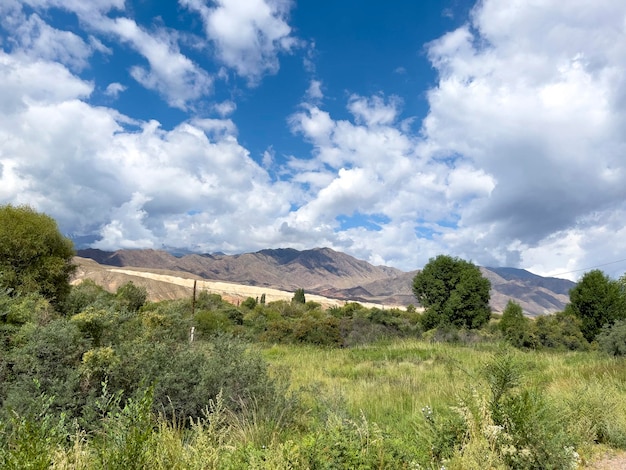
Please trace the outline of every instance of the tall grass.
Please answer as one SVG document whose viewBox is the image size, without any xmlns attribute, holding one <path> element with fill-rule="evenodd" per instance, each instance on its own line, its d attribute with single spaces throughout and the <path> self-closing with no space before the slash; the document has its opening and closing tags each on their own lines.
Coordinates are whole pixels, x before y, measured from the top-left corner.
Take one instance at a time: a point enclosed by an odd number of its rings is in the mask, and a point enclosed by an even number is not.
<svg viewBox="0 0 626 470">
<path fill-rule="evenodd" d="M 0 423 L 0 465 L 4 468 L 47 468 L 70 469 L 116 468 L 184 469 L 381 468 L 574 468 L 592 459 L 599 449 L 626 449 L 626 362 L 596 353 L 565 353 L 525 352 L 504 348 L 497 344 L 458 345 L 403 340 L 347 349 L 329 349 L 311 346 L 277 345 L 260 350 L 275 375 L 290 373 L 290 390 L 281 390 L 277 406 L 250 400 L 233 410 L 220 396 L 208 402 L 204 417 L 189 420 L 171 413 L 154 414 L 150 389 L 103 418 L 99 431 L 87 434 L 63 422 L 56 423 L 36 416 L 17 417 L 10 423 Z M 42 397 L 42 412 L 50 401 Z"/>
<path fill-rule="evenodd" d="M 498 409 L 485 411 L 483 401 L 488 402 L 491 391 L 486 369 L 504 355 L 513 359 L 520 372 L 517 382 L 511 384 L 508 420 L 517 419 L 513 415 L 526 406 L 529 418 L 541 421 L 536 423 L 517 422 L 516 426 L 536 426 L 533 432 L 557 433 L 551 426 L 557 422 L 567 436 L 554 445 L 567 454 L 563 461 L 580 459 L 581 464 L 589 460 L 604 446 L 626 449 L 626 361 L 593 352 L 546 352 L 509 350 L 495 343 L 483 343 L 473 346 L 438 343 L 434 344 L 415 340 L 401 340 L 393 342 L 341 350 L 333 350 L 282 345 L 264 349 L 265 358 L 274 366 L 286 367 L 292 371 L 292 387 L 304 389 L 314 406 L 343 406 L 352 419 L 358 419 L 361 412 L 366 420 L 376 423 L 392 436 L 412 443 L 419 453 L 428 437 L 429 422 L 424 412 L 429 409 L 440 421 L 429 430 L 440 438 L 448 431 L 454 433 L 460 417 L 466 427 L 454 454 L 457 468 L 473 468 L 472 460 L 480 456 L 484 465 L 488 449 L 495 449 L 495 444 L 484 436 L 494 424 Z M 525 468 L 521 462 L 516 464 L 491 452 L 493 467 Z M 433 462 L 433 454 L 420 456 Z"/>
</svg>

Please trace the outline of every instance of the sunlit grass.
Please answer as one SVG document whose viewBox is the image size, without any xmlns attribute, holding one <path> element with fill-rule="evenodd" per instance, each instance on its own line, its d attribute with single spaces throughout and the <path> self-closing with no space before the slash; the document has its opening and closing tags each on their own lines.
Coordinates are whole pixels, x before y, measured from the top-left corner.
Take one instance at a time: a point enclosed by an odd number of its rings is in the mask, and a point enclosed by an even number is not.
<svg viewBox="0 0 626 470">
<path fill-rule="evenodd" d="M 285 368 L 290 371 L 292 388 L 309 390 L 308 403 L 314 406 L 330 406 L 334 403 L 343 405 L 353 418 L 362 412 L 369 421 L 377 423 L 394 434 L 412 439 L 423 422 L 422 409 L 426 406 L 436 409 L 454 406 L 462 396 L 477 388 L 486 391 L 482 372 L 486 364 L 504 351 L 499 344 L 480 344 L 473 346 L 433 343 L 415 340 L 400 340 L 392 342 L 346 349 L 326 349 L 309 346 L 275 345 L 262 350 L 264 357 L 274 367 Z M 507 349 L 522 365 L 523 385 L 540 391 L 565 413 L 569 413 L 576 428 L 571 430 L 590 442 L 608 440 L 611 445 L 626 446 L 626 441 L 621 445 L 622 435 L 626 436 L 626 361 L 588 352 L 525 352 Z M 583 451 L 589 454 L 592 446 L 588 445 Z"/>
<path fill-rule="evenodd" d="M 455 415 L 463 414 L 469 427 L 463 445 L 447 460 L 446 468 L 481 468 L 488 461 L 492 468 L 505 468 L 503 453 L 485 435 L 485 431 L 494 428 L 493 416 L 489 415 L 490 389 L 485 379 L 485 367 L 500 357 L 509 356 L 520 369 L 519 388 L 533 391 L 564 423 L 561 430 L 571 437 L 581 465 L 608 449 L 626 449 L 626 360 L 613 358 L 594 352 L 524 352 L 493 343 L 460 345 L 411 340 L 399 340 L 377 344 L 343 349 L 298 345 L 275 345 L 259 349 L 275 374 L 289 373 L 290 388 L 303 404 L 301 420 L 282 422 L 282 410 L 247 408 L 242 415 L 233 414 L 218 401 L 207 420 L 201 420 L 189 427 L 161 416 L 146 425 L 153 431 L 143 444 L 142 459 L 149 468 L 306 468 L 309 462 L 324 462 L 332 467 L 333 457 L 380 462 L 370 468 L 391 468 L 399 452 L 404 452 L 402 462 L 436 463 L 428 452 L 434 438 L 423 410 L 430 410 L 441 419 L 434 432 L 453 429 Z M 105 443 L 118 442 L 111 436 L 104 443 L 78 432 L 65 447 L 51 441 L 53 468 L 100 468 Z M 547 421 L 536 413 L 531 424 L 546 435 Z M 113 422 L 112 431 L 122 436 L 129 430 Z M 560 448 L 547 445 L 546 449 L 557 452 Z M 336 450 L 335 443 L 345 446 Z"/>
</svg>

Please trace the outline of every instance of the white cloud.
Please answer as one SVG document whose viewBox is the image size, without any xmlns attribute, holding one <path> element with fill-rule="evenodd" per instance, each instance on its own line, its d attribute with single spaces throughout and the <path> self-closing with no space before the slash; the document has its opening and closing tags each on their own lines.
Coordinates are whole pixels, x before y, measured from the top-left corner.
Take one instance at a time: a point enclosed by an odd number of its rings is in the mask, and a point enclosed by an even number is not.
<svg viewBox="0 0 626 470">
<path fill-rule="evenodd" d="M 241 76 L 247 78 L 252 85 L 256 84 L 263 74 L 277 72 L 279 68 L 278 53 L 288 52 L 298 45 L 299 41 L 291 35 L 292 31 L 286 20 L 292 3 L 288 0 L 216 0 L 213 7 L 208 6 L 206 0 L 179 0 L 182 5 L 200 14 L 204 23 L 207 37 L 214 43 L 218 57 L 223 63 L 232 68 Z"/>
<path fill-rule="evenodd" d="M 64 67 L 57 63 L 33 59 L 19 55 L 10 55 L 0 51 L 0 74 L 2 86 L 0 90 L 0 112 L 5 113 L 10 113 L 34 103 L 42 104 L 78 98 L 87 98 L 93 90 L 93 85 L 74 76 Z M 46 77 L 46 80 L 41 80 L 41 77 Z"/>
<path fill-rule="evenodd" d="M 153 234 L 149 229 L 145 227 L 144 222 L 147 218 L 148 214 L 142 207 L 151 199 L 139 193 L 134 193 L 129 201 L 124 203 L 119 207 L 111 211 L 110 220 L 100 231 L 101 238 L 92 247 L 104 250 L 131 249 L 151 248 L 158 247 L 158 242 Z"/>
<path fill-rule="evenodd" d="M 236 103 L 230 100 L 226 100 L 222 102 L 215 104 L 213 108 L 218 115 L 222 117 L 225 117 L 231 114 L 235 111 L 237 107 Z"/>
<path fill-rule="evenodd" d="M 132 77 L 146 88 L 156 91 L 163 96 L 170 106 L 186 110 L 192 102 L 208 95 L 212 90 L 213 79 L 209 74 L 180 52 L 175 39 L 163 29 L 159 30 L 156 34 L 151 34 L 139 26 L 135 21 L 128 18 L 121 18 L 111 19 L 107 17 L 99 17 L 91 22 L 91 26 L 102 32 L 113 34 L 129 44 L 142 55 L 146 58 L 150 66 L 149 70 L 139 65 L 133 66 L 130 71 Z"/>
<path fill-rule="evenodd" d="M 0 202 L 27 203 L 54 216 L 64 231 L 79 235 L 98 233 L 103 237 L 98 246 L 159 247 L 164 244 L 210 251 L 260 249 L 275 241 L 276 233 L 266 227 L 290 210 L 292 189 L 284 183 L 271 183 L 269 176 L 237 141 L 235 125 L 227 119 L 191 119 L 170 130 L 163 130 L 157 122 L 136 122 L 112 109 L 104 107 L 94 107 L 80 100 L 92 90 L 91 85 L 77 78 L 61 65 L 44 62 L 34 62 L 2 53 L 0 57 L 0 81 L 5 85 L 0 92 Z M 35 79 L 44 75 L 53 78 L 44 82 Z"/>
<path fill-rule="evenodd" d="M 396 97 L 391 97 L 386 104 L 381 96 L 375 96 L 368 98 L 354 95 L 351 96 L 348 104 L 348 108 L 353 115 L 358 123 L 365 123 L 370 126 L 375 125 L 388 125 L 393 123 L 396 119 L 399 113 L 400 100 Z"/>
<path fill-rule="evenodd" d="M 440 74 L 438 85 L 428 93 L 430 112 L 423 125 L 425 142 L 419 151 L 438 159 L 462 159 L 492 180 L 491 197 L 480 199 L 460 210 L 461 222 L 465 227 L 448 246 L 476 255 L 483 264 L 490 258 L 478 244 L 492 247 L 493 259 L 502 262 L 516 258 L 548 272 L 581 265 L 592 251 L 596 258 L 610 250 L 593 242 L 599 239 L 598 231 L 582 223 L 591 214 L 604 214 L 599 223 L 618 209 L 626 198 L 626 187 L 622 184 L 626 169 L 626 139 L 623 134 L 626 75 L 626 4 L 618 1 L 603 1 L 599 4 L 578 1 L 572 4 L 546 0 L 532 3 L 485 0 L 474 8 L 472 27 L 464 26 L 431 43 L 428 49 L 429 56 Z M 551 248 L 561 246 L 561 236 L 572 249 L 561 251 L 577 261 L 546 255 Z M 606 235 L 603 240 L 621 245 L 616 239 Z M 544 264 L 537 262 L 539 252 Z"/>
<path fill-rule="evenodd" d="M 115 82 L 116 83 L 110 83 L 106 88 L 104 92 L 106 95 L 117 99 L 118 95 L 127 89 L 127 87 L 119 83 Z"/>
<path fill-rule="evenodd" d="M 402 98 L 383 94 L 349 96 L 344 115 L 323 107 L 322 79 L 311 79 L 305 92 L 306 102 L 287 120 L 290 130 L 312 146 L 310 155 L 277 156 L 278 142 L 268 142 L 258 165 L 238 138 L 236 91 L 215 103 L 201 103 L 212 91 L 214 77 L 181 51 L 181 35 L 165 27 L 148 28 L 125 16 L 124 1 L 7 0 L 0 5 L 0 23 L 8 33 L 0 60 L 0 202 L 30 203 L 56 217 L 64 229 L 78 235 L 100 234 L 99 248 L 181 246 L 201 251 L 242 252 L 274 246 L 329 246 L 378 263 L 414 270 L 441 252 L 464 257 L 484 265 L 519 265 L 543 274 L 562 274 L 575 278 L 579 269 L 625 258 L 626 180 L 626 5 L 618 0 L 513 2 L 502 0 L 483 0 L 475 6 L 469 23 L 427 45 L 427 54 L 438 73 L 437 83 L 426 95 L 430 109 L 419 133 L 413 131 Z M 220 61 L 219 85 L 230 87 L 229 74 L 236 73 L 255 85 L 264 74 L 277 73 L 280 55 L 301 46 L 289 24 L 290 0 L 180 0 L 182 5 L 201 16 L 207 37 Z M 118 50 L 113 41 L 124 44 L 141 56 L 129 71 L 139 84 L 157 92 L 168 104 L 191 113 L 204 111 L 217 118 L 189 117 L 164 129 L 158 121 L 137 121 L 113 109 L 88 104 L 95 84 L 82 78 L 95 51 L 109 55 Z M 45 23 L 50 7 L 74 13 L 84 31 L 60 31 Z M 300 50 L 309 72 L 315 72 L 315 46 L 313 40 Z M 96 85 L 108 96 L 117 97 L 126 87 L 110 80 Z M 612 275 L 625 269 L 609 264 Z"/>
<path fill-rule="evenodd" d="M 88 66 L 88 60 L 94 49 L 80 37 L 71 32 L 58 30 L 48 25 L 37 14 L 33 14 L 21 22 L 14 32 L 12 40 L 17 43 L 17 49 L 32 57 L 48 61 L 57 61 L 75 70 L 81 70 Z"/>
<path fill-rule="evenodd" d="M 322 86 L 322 82 L 318 80 L 311 80 L 309 87 L 306 92 L 306 96 L 309 101 L 317 102 L 317 101 L 322 99 L 324 95 L 321 88 Z"/>
</svg>

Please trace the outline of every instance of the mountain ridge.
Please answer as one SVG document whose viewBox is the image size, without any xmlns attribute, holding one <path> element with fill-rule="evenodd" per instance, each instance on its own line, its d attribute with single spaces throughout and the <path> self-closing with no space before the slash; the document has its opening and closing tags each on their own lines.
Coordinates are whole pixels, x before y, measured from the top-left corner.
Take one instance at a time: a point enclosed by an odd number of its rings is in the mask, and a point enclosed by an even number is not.
<svg viewBox="0 0 626 470">
<path fill-rule="evenodd" d="M 278 248 L 234 255 L 217 254 L 187 254 L 176 256 L 164 250 L 120 250 L 109 252 L 94 249 L 78 250 L 77 256 L 91 259 L 102 265 L 185 272 L 207 279 L 292 291 L 301 288 L 310 293 L 347 301 L 371 302 L 386 305 L 408 305 L 417 303 L 412 291 L 412 280 L 418 270 L 406 272 L 388 266 L 376 266 L 330 248 L 316 248 L 302 251 L 289 248 Z M 518 302 L 527 315 L 534 316 L 562 310 L 569 300 L 568 293 L 575 283 L 562 279 L 542 277 L 521 269 L 513 268 L 492 268 L 480 267 L 481 271 L 492 283 L 491 304 L 493 311 L 501 312 L 509 299 Z"/>
</svg>

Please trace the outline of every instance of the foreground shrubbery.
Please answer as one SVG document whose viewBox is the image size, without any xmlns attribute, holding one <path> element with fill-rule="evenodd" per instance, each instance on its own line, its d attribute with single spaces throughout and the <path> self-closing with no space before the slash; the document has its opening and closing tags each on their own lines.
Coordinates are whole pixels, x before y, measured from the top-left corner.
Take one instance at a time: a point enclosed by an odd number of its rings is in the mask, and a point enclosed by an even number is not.
<svg viewBox="0 0 626 470">
<path fill-rule="evenodd" d="M 558 353 L 502 349 L 503 341 L 525 350 L 584 350 L 590 348 L 575 321 L 565 313 L 532 321 L 524 317 L 514 305 L 498 320 L 482 330 L 460 330 L 448 325 L 423 333 L 420 315 L 413 310 L 366 308 L 354 302 L 326 310 L 314 302 L 258 302 L 252 298 L 237 308 L 213 294 L 201 293 L 193 306 L 191 300 L 145 303 L 145 291 L 129 283 L 112 295 L 89 281 L 72 288 L 60 309 L 38 294 L 0 294 L 0 468 L 442 468 L 523 468 L 570 468 L 590 455 L 597 445 L 626 449 L 626 397 L 623 391 L 626 369 L 622 361 L 596 352 Z M 620 354 L 622 323 L 601 331 L 597 343 L 610 354 Z"/>
</svg>

